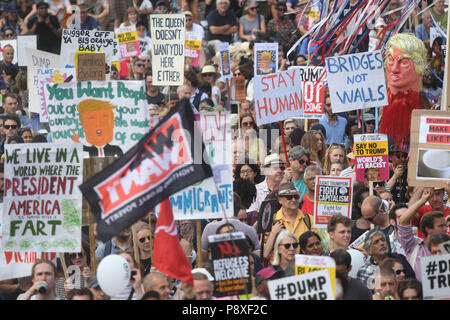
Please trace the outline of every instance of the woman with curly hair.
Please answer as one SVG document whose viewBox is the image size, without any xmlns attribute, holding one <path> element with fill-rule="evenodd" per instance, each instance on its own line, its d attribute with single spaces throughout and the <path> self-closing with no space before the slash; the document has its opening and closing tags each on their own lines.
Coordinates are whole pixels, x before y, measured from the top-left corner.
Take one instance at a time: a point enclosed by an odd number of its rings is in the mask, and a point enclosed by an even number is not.
<svg viewBox="0 0 450 320">
<path fill-rule="evenodd" d="M 316 130 L 312 130 L 305 133 L 302 138 L 301 142 L 301 146 L 302 146 L 310 152 L 310 160 L 316 162 L 320 167 L 323 164 L 327 147 L 325 138 L 321 132 Z"/>
<path fill-rule="evenodd" d="M 333 144 L 329 146 L 325 154 L 325 158 L 322 166 L 324 175 L 329 175 L 330 173 L 331 164 L 334 162 L 339 162 L 343 163 L 345 168 L 349 167 L 349 162 L 347 156 L 346 158 L 346 153 L 345 146 L 341 144 L 339 144 L 333 143 Z"/>
</svg>

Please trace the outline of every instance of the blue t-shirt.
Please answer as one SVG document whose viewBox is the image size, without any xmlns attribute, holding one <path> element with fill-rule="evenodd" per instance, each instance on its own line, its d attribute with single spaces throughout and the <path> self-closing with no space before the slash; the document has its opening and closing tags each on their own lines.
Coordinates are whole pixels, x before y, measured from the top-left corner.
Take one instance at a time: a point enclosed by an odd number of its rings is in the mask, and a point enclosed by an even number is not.
<svg viewBox="0 0 450 320">
<path fill-rule="evenodd" d="M 88 30 L 99 29 L 99 24 L 96 19 L 91 16 L 88 16 L 85 22 L 85 23 L 80 24 L 81 31 L 82 30 Z"/>
<path fill-rule="evenodd" d="M 323 119 L 319 120 L 319 124 L 323 125 L 325 127 L 326 131 L 326 141 L 329 146 L 333 143 L 344 144 L 345 129 L 347 122 L 348 121 L 344 118 L 339 116 L 337 116 L 337 122 L 333 124 L 330 124 L 327 116 L 325 115 Z"/>
</svg>

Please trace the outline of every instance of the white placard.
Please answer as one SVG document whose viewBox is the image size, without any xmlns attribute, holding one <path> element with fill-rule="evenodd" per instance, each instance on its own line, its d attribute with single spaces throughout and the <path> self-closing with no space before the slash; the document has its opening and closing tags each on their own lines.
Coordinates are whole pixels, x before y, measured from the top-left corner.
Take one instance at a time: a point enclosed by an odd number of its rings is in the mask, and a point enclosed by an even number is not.
<svg viewBox="0 0 450 320">
<path fill-rule="evenodd" d="M 450 254 L 442 254 L 444 255 L 439 255 L 424 257 L 420 257 L 422 281 L 423 295 L 424 299 L 437 299 L 450 298 Z"/>
</svg>

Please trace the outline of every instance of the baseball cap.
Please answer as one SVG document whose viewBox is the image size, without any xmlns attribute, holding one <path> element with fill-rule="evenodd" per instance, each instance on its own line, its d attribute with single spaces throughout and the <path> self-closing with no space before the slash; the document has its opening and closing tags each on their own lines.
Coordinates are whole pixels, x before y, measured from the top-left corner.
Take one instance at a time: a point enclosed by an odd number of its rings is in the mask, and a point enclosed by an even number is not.
<svg viewBox="0 0 450 320">
<path fill-rule="evenodd" d="M 263 166 L 269 166 L 274 163 L 284 163 L 284 162 L 280 157 L 278 154 L 274 153 L 271 154 L 265 157 L 263 164 Z"/>
<path fill-rule="evenodd" d="M 280 277 L 283 275 L 283 271 L 281 270 L 276 270 L 276 269 L 272 267 L 268 267 L 260 270 L 255 276 L 255 285 L 257 286 L 263 282 L 264 280 L 268 280 L 272 279 L 276 277 Z"/>
<path fill-rule="evenodd" d="M 375 120 L 375 116 L 371 113 L 369 112 L 365 112 L 364 111 L 363 116 L 364 121 L 370 121 Z"/>
<path fill-rule="evenodd" d="M 210 281 L 214 281 L 214 277 L 204 268 L 195 268 L 192 270 L 192 274 L 196 273 L 200 273 L 205 275 L 208 279 Z"/>
</svg>

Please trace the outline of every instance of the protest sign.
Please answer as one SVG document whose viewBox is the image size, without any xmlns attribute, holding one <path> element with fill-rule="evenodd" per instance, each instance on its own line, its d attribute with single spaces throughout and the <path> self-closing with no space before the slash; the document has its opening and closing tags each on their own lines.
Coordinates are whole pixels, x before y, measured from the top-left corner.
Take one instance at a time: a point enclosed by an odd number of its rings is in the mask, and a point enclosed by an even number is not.
<svg viewBox="0 0 450 320">
<path fill-rule="evenodd" d="M 373 181 L 385 181 L 389 180 L 389 169 L 388 146 L 387 135 L 383 134 L 362 134 L 358 135 L 354 135 L 354 145 L 356 182 Z"/>
<path fill-rule="evenodd" d="M 85 156 L 93 157 L 100 156 L 120 156 L 132 147 L 148 132 L 149 124 L 149 116 L 144 85 L 143 81 L 108 81 L 104 82 L 94 81 L 62 83 L 51 84 L 47 83 L 44 88 L 44 92 L 47 104 L 49 123 L 53 141 L 57 142 L 80 141 L 84 146 Z"/>
<path fill-rule="evenodd" d="M 191 35 L 190 38 L 185 40 L 185 56 L 187 57 L 191 57 L 192 59 L 192 66 L 195 67 L 199 66 L 200 51 L 202 46 L 202 41 L 201 37 L 199 37 L 195 38 L 195 35 Z"/>
<path fill-rule="evenodd" d="M 90 205 L 94 216 L 97 221 L 97 229 L 99 237 L 102 241 L 106 241 L 124 229 L 132 225 L 135 221 L 144 216 L 158 204 L 175 193 L 187 187 L 213 175 L 212 168 L 201 161 L 205 149 L 203 143 L 196 143 L 192 137 L 200 137 L 193 112 L 189 105 L 188 99 L 183 99 L 176 107 L 172 108 L 163 120 L 152 130 L 148 133 L 130 150 L 108 167 L 81 185 L 80 189 Z"/>
<path fill-rule="evenodd" d="M 300 73 L 298 69 L 293 68 L 288 70 L 264 76 L 255 76 L 253 79 L 254 91 L 256 114 L 256 118 L 258 126 L 265 124 L 284 120 L 290 118 L 301 117 L 303 113 L 301 98 L 301 82 Z"/>
<path fill-rule="evenodd" d="M 78 187 L 82 180 L 82 145 L 72 143 L 70 144 L 22 144 L 18 145 L 12 144 L 5 145 L 5 173 L 3 219 L 2 249 L 10 251 L 27 251 L 34 250 L 44 252 L 79 252 L 81 248 L 81 194 Z"/>
<path fill-rule="evenodd" d="M 18 36 L 17 37 L 17 62 L 19 67 L 23 66 L 27 66 L 27 55 L 26 53 L 28 49 L 37 49 L 37 35 L 20 35 Z"/>
<path fill-rule="evenodd" d="M 57 68 L 55 69 L 38 69 L 38 86 L 40 102 L 40 109 L 39 118 L 40 122 L 48 122 L 47 102 L 45 98 L 44 89 L 45 84 L 50 83 L 61 83 L 75 81 L 76 73 L 75 68 Z"/>
<path fill-rule="evenodd" d="M 63 29 L 62 32 L 61 42 L 60 67 L 76 67 L 76 55 L 83 53 L 105 53 L 105 60 L 106 64 L 111 65 L 114 52 L 114 32 L 110 31 L 76 30 L 78 29 Z"/>
<path fill-rule="evenodd" d="M 249 251 L 248 242 L 243 232 L 224 233 L 223 234 L 211 235 L 208 238 L 211 252 L 215 283 L 215 291 L 214 296 L 218 297 L 229 296 L 244 294 L 251 294 L 252 286 L 249 258 Z"/>
<path fill-rule="evenodd" d="M 12 63 L 17 65 L 18 57 L 17 40 L 15 39 L 13 40 L 0 40 L 0 52 L 3 52 L 5 46 L 12 46 L 12 47 L 14 51 L 14 57 Z"/>
<path fill-rule="evenodd" d="M 279 72 L 278 71 L 278 43 L 254 43 L 254 75 L 265 75 Z"/>
<path fill-rule="evenodd" d="M 264 200 L 261 204 L 261 205 L 259 209 L 258 220 L 258 225 L 257 223 L 258 228 L 257 230 L 258 234 L 269 232 L 272 230 L 273 218 L 279 206 L 277 199 L 273 199 L 269 200 Z"/>
<path fill-rule="evenodd" d="M 408 165 L 408 185 L 414 186 L 433 187 L 445 187 L 446 183 L 450 180 L 450 115 L 448 111 L 426 110 L 413 110 L 411 124 L 411 142 Z"/>
<path fill-rule="evenodd" d="M 313 226 L 320 228 L 326 228 L 331 217 L 338 214 L 351 218 L 352 204 L 353 192 L 352 194 L 353 185 L 352 178 L 346 177 L 316 176 L 315 190 L 314 213 Z"/>
<path fill-rule="evenodd" d="M 246 99 L 246 86 L 245 88 L 246 82 L 245 77 L 241 76 L 236 76 L 238 77 L 232 77 L 230 80 L 231 101 L 233 103 L 244 103 Z"/>
<path fill-rule="evenodd" d="M 135 25 L 131 26 L 127 26 L 120 28 L 116 28 L 115 31 L 116 38 L 118 39 L 119 49 L 121 59 L 125 59 L 137 56 L 141 54 L 137 32 Z"/>
<path fill-rule="evenodd" d="M 196 123 L 202 131 L 202 136 L 208 161 L 211 166 L 214 176 L 186 188 L 176 193 L 170 197 L 173 212 L 175 220 L 204 219 L 214 219 L 228 217 L 233 217 L 232 157 L 230 150 L 232 141 L 231 136 L 231 129 L 230 114 L 226 112 L 203 112 L 196 115 Z"/>
<path fill-rule="evenodd" d="M 232 77 L 233 75 L 231 69 L 230 59 L 229 44 L 228 42 L 223 42 L 219 44 L 218 49 L 219 49 L 220 67 L 222 77 L 226 79 Z"/>
<path fill-rule="evenodd" d="M 443 243 L 439 244 L 439 248 L 440 248 L 442 254 L 450 254 L 450 240 L 448 241 L 447 241 Z"/>
<path fill-rule="evenodd" d="M 295 271 L 296 275 L 304 274 L 312 272 L 316 272 L 320 270 L 327 270 L 329 274 L 331 284 L 333 293 L 334 295 L 335 289 L 336 268 L 336 264 L 333 258 L 325 256 L 316 256 L 297 254 L 295 257 Z"/>
<path fill-rule="evenodd" d="M 325 83 L 324 67 L 301 67 L 294 67 L 299 70 L 302 83 L 302 98 L 303 118 L 308 119 L 322 119 L 324 116 Z"/>
<path fill-rule="evenodd" d="M 27 84 L 29 99 L 29 111 L 36 113 L 40 113 L 41 108 L 39 86 L 39 80 L 38 76 L 43 69 L 55 68 L 59 68 L 59 55 L 52 54 L 41 50 L 27 49 Z"/>
<path fill-rule="evenodd" d="M 177 86 L 184 84 L 184 58 L 185 36 L 185 16 L 182 14 L 152 14 L 150 18 L 152 45 L 152 59 L 153 85 Z"/>
<path fill-rule="evenodd" d="M 319 270 L 319 271 L 293 276 L 283 278 L 275 280 L 269 280 L 268 284 L 271 300 L 334 300 L 334 296 L 329 273 L 327 270 Z"/>
<path fill-rule="evenodd" d="M 422 284 L 424 300 L 433 299 L 446 299 L 450 298 L 450 254 L 444 254 L 438 255 L 424 257 L 420 257 L 421 270 L 422 276 Z"/>
<path fill-rule="evenodd" d="M 76 71 L 77 77 L 77 81 L 105 81 L 106 76 L 105 61 L 105 53 L 81 53 L 77 55 L 77 66 Z"/>
<path fill-rule="evenodd" d="M 383 106 L 388 105 L 386 83 L 385 79 L 383 59 L 380 50 L 341 56 L 325 58 L 328 84 L 331 99 L 332 111 L 336 113 L 360 109 Z"/>
</svg>

